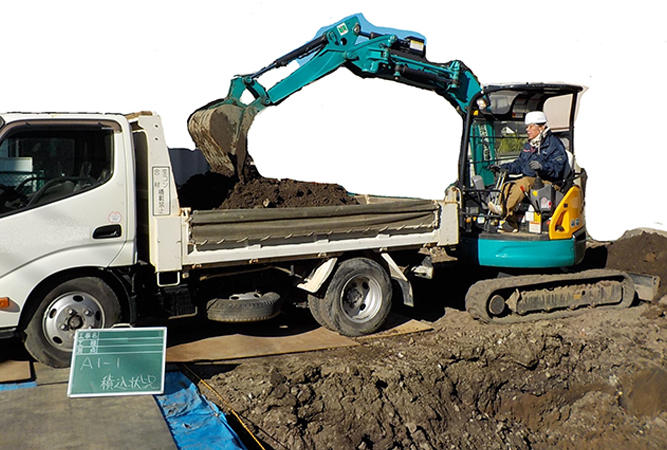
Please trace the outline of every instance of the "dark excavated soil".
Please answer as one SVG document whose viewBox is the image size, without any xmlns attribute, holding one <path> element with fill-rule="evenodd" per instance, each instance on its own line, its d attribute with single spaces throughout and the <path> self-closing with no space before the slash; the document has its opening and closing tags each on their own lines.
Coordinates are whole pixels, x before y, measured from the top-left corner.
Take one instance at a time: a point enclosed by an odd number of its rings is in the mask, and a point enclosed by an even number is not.
<svg viewBox="0 0 667 450">
<path fill-rule="evenodd" d="M 414 284 L 417 307 L 399 311 L 430 324 L 434 330 L 418 334 L 364 340 L 356 347 L 192 366 L 225 399 L 224 403 L 201 384 L 200 389 L 227 412 L 233 408 L 267 449 L 357 449 L 361 450 L 418 449 L 664 449 L 667 441 L 667 297 L 620 311 L 591 310 L 567 319 L 501 326 L 477 323 L 463 309 L 463 294 L 476 269 L 459 266 L 454 262 L 437 263 L 435 279 Z M 595 244 L 585 264 L 590 267 L 637 268 L 648 274 L 662 274 L 666 269 L 667 236 L 645 233 L 608 244 Z M 250 449 L 260 448 L 239 428 Z M 312 320 L 305 310 L 300 320 Z"/>
<path fill-rule="evenodd" d="M 219 207 L 223 209 L 266 208 L 297 207 L 320 206 L 331 206 L 357 204 L 356 200 L 340 185 L 332 184 L 303 182 L 289 179 L 277 179 L 260 177 L 244 184 L 238 183 Z"/>
<path fill-rule="evenodd" d="M 263 177 L 255 170 L 247 169 L 243 182 L 236 178 L 232 178 L 213 172 L 195 175 L 189 179 L 180 187 L 178 195 L 181 206 L 189 207 L 195 210 L 227 209 L 276 208 L 344 205 L 357 204 L 356 200 L 340 185 L 334 184 L 307 182 L 288 179 L 278 179 Z"/>
<path fill-rule="evenodd" d="M 218 208 L 230 192 L 238 182 L 238 179 L 233 179 L 217 173 L 209 171 L 203 174 L 197 174 L 188 179 L 179 189 L 178 194 L 180 205 L 183 207 L 189 207 L 195 210 L 210 210 Z"/>
<path fill-rule="evenodd" d="M 658 290 L 658 296 L 661 297 L 667 295 L 667 240 L 664 235 L 656 233 L 646 233 L 640 234 L 636 230 L 625 234 L 623 238 L 611 243 L 608 248 L 608 266 L 621 270 L 646 275 L 657 275 L 664 281 Z"/>
</svg>

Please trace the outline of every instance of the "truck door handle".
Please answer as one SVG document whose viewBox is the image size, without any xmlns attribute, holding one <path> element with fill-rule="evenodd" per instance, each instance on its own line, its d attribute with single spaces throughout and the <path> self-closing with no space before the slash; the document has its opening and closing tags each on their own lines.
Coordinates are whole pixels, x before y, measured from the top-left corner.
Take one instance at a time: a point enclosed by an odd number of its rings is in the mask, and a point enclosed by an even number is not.
<svg viewBox="0 0 667 450">
<path fill-rule="evenodd" d="M 122 230 L 121 225 L 117 224 L 112 225 L 108 225 L 99 227 L 94 230 L 93 235 L 93 239 L 107 239 L 120 237 L 122 234 Z"/>
</svg>

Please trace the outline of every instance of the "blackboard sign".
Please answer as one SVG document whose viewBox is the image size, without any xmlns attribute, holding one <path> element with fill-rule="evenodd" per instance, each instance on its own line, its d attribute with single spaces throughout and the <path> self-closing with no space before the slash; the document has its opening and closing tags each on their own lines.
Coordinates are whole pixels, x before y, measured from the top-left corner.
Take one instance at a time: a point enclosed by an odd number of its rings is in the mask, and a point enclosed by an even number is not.
<svg viewBox="0 0 667 450">
<path fill-rule="evenodd" d="M 147 394 L 162 394 L 164 387 L 165 359 L 166 349 L 166 327 L 155 327 L 153 328 L 126 328 L 77 330 L 74 343 L 68 389 L 68 397 L 84 397 Z"/>
</svg>

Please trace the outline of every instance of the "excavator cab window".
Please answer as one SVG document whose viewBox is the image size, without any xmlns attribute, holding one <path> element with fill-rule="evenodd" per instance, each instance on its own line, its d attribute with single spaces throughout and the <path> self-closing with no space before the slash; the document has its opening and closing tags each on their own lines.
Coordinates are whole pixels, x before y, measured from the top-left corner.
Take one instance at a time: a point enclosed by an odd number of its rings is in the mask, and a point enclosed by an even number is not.
<svg viewBox="0 0 667 450">
<path fill-rule="evenodd" d="M 473 102 L 469 111 L 468 127 L 462 153 L 460 183 L 464 200 L 462 212 L 464 230 L 472 232 L 497 232 L 500 216 L 489 211 L 488 204 L 501 202 L 502 183 L 511 182 L 514 175 L 499 175 L 490 170 L 491 165 L 511 162 L 517 158 L 527 141 L 527 136 L 524 118 L 526 113 L 536 110 L 545 111 L 549 120 L 549 129 L 563 142 L 569 157 L 567 174 L 572 178 L 558 183 L 548 210 L 542 212 L 540 219 L 546 224 L 562 197 L 559 187 L 569 188 L 577 174 L 574 167 L 573 154 L 573 125 L 576 112 L 576 99 L 582 88 L 578 86 L 550 84 L 513 85 L 485 87 L 483 94 L 486 102 L 481 102 L 481 107 Z M 519 206 L 526 210 L 531 210 L 530 199 L 528 194 L 523 205 Z M 549 231 L 546 227 L 539 227 L 540 233 Z"/>
</svg>

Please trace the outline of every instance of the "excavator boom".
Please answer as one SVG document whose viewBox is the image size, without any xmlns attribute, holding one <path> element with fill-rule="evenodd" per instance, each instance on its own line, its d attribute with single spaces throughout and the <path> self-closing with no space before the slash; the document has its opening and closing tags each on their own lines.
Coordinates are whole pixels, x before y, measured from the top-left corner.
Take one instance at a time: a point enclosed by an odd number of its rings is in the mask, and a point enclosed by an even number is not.
<svg viewBox="0 0 667 450">
<path fill-rule="evenodd" d="M 352 16 L 325 30 L 315 39 L 277 59 L 269 65 L 254 73 L 233 78 L 226 97 L 208 104 L 194 112 L 190 117 L 188 124 L 189 131 L 198 148 L 202 150 L 213 171 L 243 180 L 243 172 L 247 151 L 247 134 L 256 114 L 268 106 L 276 105 L 307 85 L 331 73 L 342 66 L 363 78 L 381 78 L 432 91 L 448 100 L 462 116 L 472 98 L 481 91 L 480 83 L 474 74 L 460 61 L 456 60 L 441 64 L 433 63 L 427 60 L 425 41 L 417 37 L 400 37 L 396 34 L 378 34 L 362 29 L 362 19 L 358 16 Z M 284 79 L 267 88 L 258 81 L 259 77 L 270 71 L 287 65 L 296 60 L 301 60 L 301 65 Z M 247 91 L 252 95 L 253 100 L 245 104 L 241 98 Z"/>
</svg>

